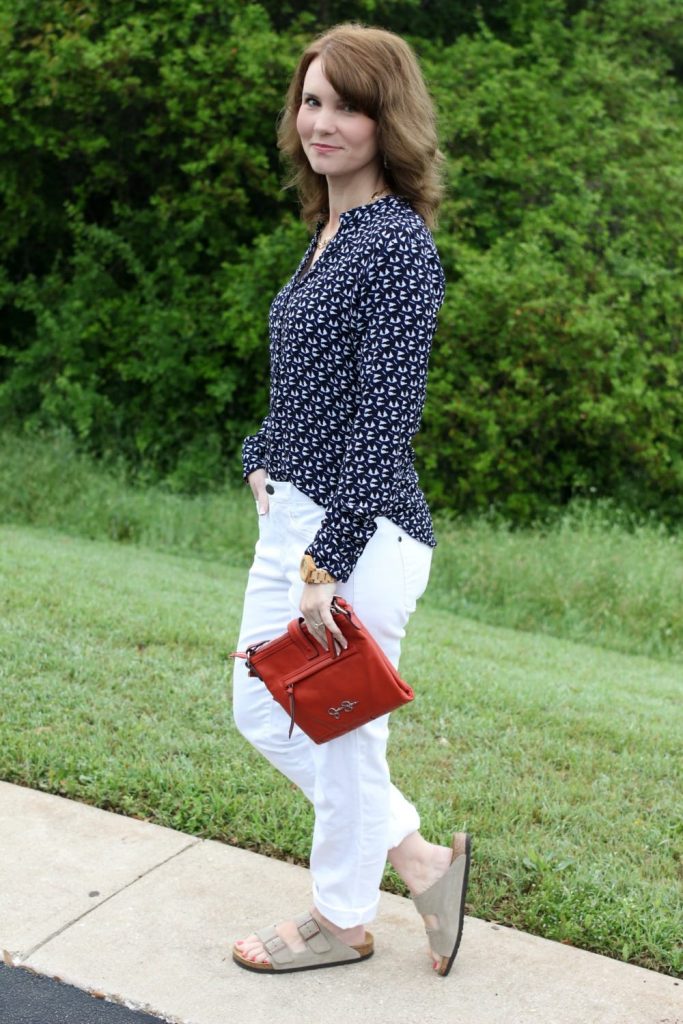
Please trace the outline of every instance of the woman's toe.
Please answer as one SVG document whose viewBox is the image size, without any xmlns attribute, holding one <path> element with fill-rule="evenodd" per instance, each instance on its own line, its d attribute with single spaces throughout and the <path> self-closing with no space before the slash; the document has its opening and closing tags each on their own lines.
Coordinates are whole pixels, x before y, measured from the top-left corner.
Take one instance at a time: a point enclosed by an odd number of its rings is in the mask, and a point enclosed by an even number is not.
<svg viewBox="0 0 683 1024">
<path fill-rule="evenodd" d="M 255 933 L 245 939 L 237 940 L 234 945 L 241 958 L 256 963 L 269 964 L 271 960 L 261 941 Z M 277 926 L 277 933 L 294 953 L 304 952 L 307 948 L 301 936 L 296 925 L 293 921 L 286 921 Z"/>
<path fill-rule="evenodd" d="M 235 946 L 242 957 L 253 962 L 268 963 L 269 959 L 263 946 L 257 936 L 253 935 L 244 939 L 235 941 Z"/>
</svg>

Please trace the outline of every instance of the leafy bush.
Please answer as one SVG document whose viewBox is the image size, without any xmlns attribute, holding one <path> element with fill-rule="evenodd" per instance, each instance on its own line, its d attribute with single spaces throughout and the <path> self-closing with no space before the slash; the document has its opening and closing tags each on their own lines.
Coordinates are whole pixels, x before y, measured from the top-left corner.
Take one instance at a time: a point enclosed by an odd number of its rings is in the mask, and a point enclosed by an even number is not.
<svg viewBox="0 0 683 1024">
<path fill-rule="evenodd" d="M 526 521 L 551 504 L 562 504 L 578 494 L 608 496 L 673 516 L 683 515 L 683 388 L 681 243 L 683 239 L 683 142 L 679 127 L 680 91 L 664 77 L 667 62 L 595 42 L 586 17 L 578 19 L 571 34 L 557 22 L 555 30 L 516 47 L 488 37 L 464 40 L 430 58 L 429 75 L 439 97 L 453 183 L 438 239 L 450 282 L 435 351 L 429 403 L 420 447 L 429 491 L 444 504 L 458 509 L 497 507 L 509 518 Z"/>
<path fill-rule="evenodd" d="M 683 242 L 683 137 L 680 126 L 683 12 L 673 0 L 551 0 L 420 5 L 414 0 L 305 4 L 128 0 L 112 5 L 99 0 L 0 0 L 0 105 L 4 128 L 0 143 L 0 425 L 66 428 L 94 453 L 122 455 L 138 474 L 166 478 L 176 490 L 198 490 L 236 472 L 239 441 L 264 415 L 267 394 L 266 319 L 269 300 L 291 272 L 307 236 L 282 188 L 273 128 L 295 55 L 319 23 L 354 17 L 412 33 L 438 105 L 451 187 L 437 238 L 448 276 L 447 297 L 436 342 L 424 428 L 417 445 L 423 480 L 432 503 L 456 510 L 496 509 L 509 520 L 525 522 L 577 496 L 609 497 L 674 519 L 683 516 L 683 375 L 680 253 Z"/>
<path fill-rule="evenodd" d="M 174 476 L 180 486 L 202 486 L 225 474 L 225 454 L 234 450 L 263 403 L 261 350 L 254 382 L 248 380 L 253 367 L 241 340 L 225 330 L 225 302 L 232 299 L 231 273 L 244 244 L 263 230 L 281 232 L 282 202 L 272 130 L 293 53 L 273 33 L 261 7 L 234 2 L 207 4 L 65 4 L 44 0 L 37 4 L 3 5 L 3 120 L 7 120 L 0 185 L 5 201 L 0 252 L 6 275 L 2 283 L 6 331 L 0 353 L 0 412 L 5 422 L 66 426 L 94 451 L 117 450 L 131 461 Z"/>
</svg>

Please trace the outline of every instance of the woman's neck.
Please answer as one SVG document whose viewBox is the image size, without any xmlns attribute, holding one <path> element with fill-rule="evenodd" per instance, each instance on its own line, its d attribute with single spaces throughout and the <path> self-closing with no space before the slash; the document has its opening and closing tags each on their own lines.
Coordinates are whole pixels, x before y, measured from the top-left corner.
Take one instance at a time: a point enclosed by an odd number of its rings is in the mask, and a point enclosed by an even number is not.
<svg viewBox="0 0 683 1024">
<path fill-rule="evenodd" d="M 357 175 L 349 181 L 345 181 L 328 177 L 328 207 L 329 211 L 328 226 L 328 231 L 336 231 L 341 214 L 357 207 L 367 204 L 379 195 L 388 191 L 386 183 L 382 174 L 373 168 L 372 173 L 361 177 Z"/>
</svg>

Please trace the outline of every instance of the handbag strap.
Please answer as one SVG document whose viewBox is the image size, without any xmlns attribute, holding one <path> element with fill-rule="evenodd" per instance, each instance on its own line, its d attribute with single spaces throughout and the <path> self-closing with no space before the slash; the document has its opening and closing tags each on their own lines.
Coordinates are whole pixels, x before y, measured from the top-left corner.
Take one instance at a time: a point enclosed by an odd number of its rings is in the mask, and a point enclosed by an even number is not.
<svg viewBox="0 0 683 1024">
<path fill-rule="evenodd" d="M 342 615 L 357 629 L 363 628 L 360 622 L 356 616 L 352 607 L 345 599 L 335 594 L 332 605 L 333 616 L 337 614 Z"/>
</svg>

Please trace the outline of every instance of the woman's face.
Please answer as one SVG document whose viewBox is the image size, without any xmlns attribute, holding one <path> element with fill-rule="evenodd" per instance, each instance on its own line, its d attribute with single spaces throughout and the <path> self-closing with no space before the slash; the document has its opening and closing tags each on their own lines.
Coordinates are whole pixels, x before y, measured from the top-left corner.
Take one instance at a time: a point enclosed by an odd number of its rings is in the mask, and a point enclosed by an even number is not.
<svg viewBox="0 0 683 1024">
<path fill-rule="evenodd" d="M 316 58 L 308 68 L 303 85 L 301 105 L 297 117 L 297 128 L 304 151 L 314 171 L 329 178 L 350 179 L 369 170 L 376 174 L 380 164 L 380 158 L 377 140 L 377 124 L 372 118 L 350 106 L 335 90 L 323 73 L 321 58 Z"/>
</svg>

